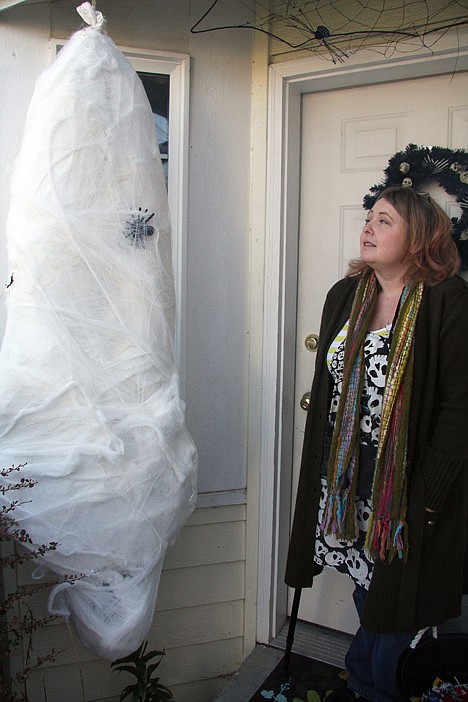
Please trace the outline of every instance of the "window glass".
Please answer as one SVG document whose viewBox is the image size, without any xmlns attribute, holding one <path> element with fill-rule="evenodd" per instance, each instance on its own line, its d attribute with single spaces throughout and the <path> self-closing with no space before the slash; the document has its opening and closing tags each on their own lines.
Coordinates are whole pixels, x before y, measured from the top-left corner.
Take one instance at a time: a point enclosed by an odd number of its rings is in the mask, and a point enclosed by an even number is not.
<svg viewBox="0 0 468 702">
<path fill-rule="evenodd" d="M 142 81 L 152 109 L 160 152 L 167 185 L 168 179 L 168 160 L 169 122 L 169 88 L 170 76 L 162 74 L 138 72 L 139 77 Z"/>
</svg>

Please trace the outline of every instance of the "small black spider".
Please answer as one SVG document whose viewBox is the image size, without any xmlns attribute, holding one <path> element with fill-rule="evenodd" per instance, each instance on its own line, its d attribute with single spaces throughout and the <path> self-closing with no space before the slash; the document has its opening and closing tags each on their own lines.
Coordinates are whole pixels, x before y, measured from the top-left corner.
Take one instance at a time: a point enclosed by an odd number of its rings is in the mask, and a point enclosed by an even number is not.
<svg viewBox="0 0 468 702">
<path fill-rule="evenodd" d="M 141 207 L 139 207 L 138 211 L 132 212 L 131 216 L 126 223 L 125 235 L 135 246 L 140 248 L 145 246 L 145 238 L 154 235 L 154 227 L 147 223 L 154 217 L 154 213 L 148 214 L 148 208 L 143 212 Z"/>
<path fill-rule="evenodd" d="M 319 39 L 323 40 L 331 36 L 331 32 L 330 31 L 326 26 L 321 25 L 317 26 L 317 27 L 314 35 L 315 39 Z"/>
</svg>

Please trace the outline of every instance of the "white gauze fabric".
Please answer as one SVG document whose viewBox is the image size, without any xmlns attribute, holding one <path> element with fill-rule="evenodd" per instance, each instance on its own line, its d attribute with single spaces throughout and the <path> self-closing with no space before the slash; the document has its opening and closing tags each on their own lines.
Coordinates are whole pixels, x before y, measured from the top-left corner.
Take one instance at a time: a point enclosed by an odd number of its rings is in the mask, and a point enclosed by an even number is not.
<svg viewBox="0 0 468 702">
<path fill-rule="evenodd" d="M 174 296 L 168 204 L 152 112 L 139 76 L 102 29 L 103 18 L 87 3 L 78 10 L 94 25 L 74 34 L 51 66 L 39 76 L 29 110 L 22 145 L 13 170 L 11 204 L 7 225 L 9 264 L 14 281 L 7 290 L 7 325 L 0 357 L 0 466 L 26 463 L 20 474 L 38 481 L 13 514 L 34 540 L 32 547 L 56 541 L 59 547 L 45 556 L 45 563 L 58 577 L 85 575 L 72 584 L 58 584 L 49 598 L 50 611 L 70 618 L 83 644 L 110 661 L 131 653 L 140 645 L 150 628 L 165 551 L 195 506 L 197 453 L 185 425 L 173 345 Z"/>
</svg>

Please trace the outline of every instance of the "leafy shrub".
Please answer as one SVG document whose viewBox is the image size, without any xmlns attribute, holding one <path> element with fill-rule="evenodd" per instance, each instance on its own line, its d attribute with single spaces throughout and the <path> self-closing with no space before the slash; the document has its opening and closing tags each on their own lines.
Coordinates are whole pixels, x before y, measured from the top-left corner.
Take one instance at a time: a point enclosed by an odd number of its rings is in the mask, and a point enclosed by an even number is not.
<svg viewBox="0 0 468 702">
<path fill-rule="evenodd" d="M 29 702 L 27 685 L 30 674 L 48 662 L 54 661 L 59 652 L 52 649 L 48 654 L 41 656 L 34 655 L 32 638 L 34 632 L 48 624 L 55 617 L 51 616 L 37 618 L 31 605 L 31 597 L 41 590 L 51 588 L 51 582 L 19 586 L 14 592 L 6 593 L 3 588 L 0 593 L 0 651 L 3 668 L 0 672 L 0 698 L 6 702 Z M 34 549 L 21 549 L 21 545 L 31 545 L 32 541 L 26 530 L 20 528 L 14 517 L 15 509 L 25 503 L 24 492 L 34 487 L 36 481 L 18 476 L 23 464 L 0 470 L 0 492 L 2 496 L 8 495 L 9 502 L 0 506 L 0 562 L 2 582 L 4 573 L 7 569 L 15 569 L 42 557 L 49 551 L 57 549 L 57 542 L 52 542 Z M 17 660 L 21 661 L 19 672 L 10 673 Z"/>
</svg>

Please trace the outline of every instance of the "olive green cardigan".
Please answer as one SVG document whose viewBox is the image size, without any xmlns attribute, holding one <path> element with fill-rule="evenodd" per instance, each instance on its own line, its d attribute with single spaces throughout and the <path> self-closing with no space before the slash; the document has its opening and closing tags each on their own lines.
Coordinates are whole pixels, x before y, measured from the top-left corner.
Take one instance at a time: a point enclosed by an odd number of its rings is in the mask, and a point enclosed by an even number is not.
<svg viewBox="0 0 468 702">
<path fill-rule="evenodd" d="M 468 284 L 458 275 L 434 286 L 426 286 L 418 315 L 414 344 L 414 377 L 411 398 L 408 443 L 408 503 L 409 555 L 406 564 L 395 558 L 391 564 L 376 563 L 361 623 L 366 628 L 377 633 L 405 632 L 439 624 L 459 615 L 463 584 L 464 559 L 467 547 L 468 512 Z M 320 467 L 322 456 L 322 442 L 331 399 L 331 377 L 326 365 L 326 355 L 329 345 L 349 317 L 357 282 L 356 278 L 347 278 L 338 282 L 329 292 L 323 311 L 311 399 L 307 417 L 297 498 L 290 542 L 285 581 L 292 588 L 311 587 L 314 576 L 322 571 L 314 562 L 314 546 L 320 488 Z M 436 511 L 436 515 L 428 518 L 426 507 Z"/>
</svg>

